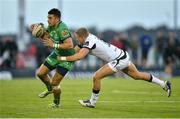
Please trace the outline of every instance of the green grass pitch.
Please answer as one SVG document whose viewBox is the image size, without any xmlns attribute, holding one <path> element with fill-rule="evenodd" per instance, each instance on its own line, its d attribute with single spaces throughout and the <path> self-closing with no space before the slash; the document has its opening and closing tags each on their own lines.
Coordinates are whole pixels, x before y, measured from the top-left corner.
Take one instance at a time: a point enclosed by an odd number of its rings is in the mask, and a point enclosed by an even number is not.
<svg viewBox="0 0 180 119">
<path fill-rule="evenodd" d="M 57 109 L 48 108 L 48 104 L 52 103 L 52 94 L 42 100 L 38 96 L 39 93 L 45 89 L 45 88 L 41 81 L 34 78 L 26 80 L 20 80 L 20 79 L 8 81 L 2 80 L 0 82 L 0 118 L 6 117 L 11 118 L 11 117 L 20 118 L 101 118 L 139 118 L 180 118 L 180 77 L 171 79 L 172 85 L 172 95 L 169 99 L 166 95 L 166 92 L 162 90 L 159 86 L 144 81 L 140 81 L 130 80 L 118 78 L 107 78 L 103 79 L 102 84 L 102 89 L 100 93 L 100 97 L 96 106 L 96 108 L 90 108 L 82 107 L 78 102 L 79 99 L 87 99 L 91 96 L 92 80 L 63 80 L 61 84 L 62 91 L 61 100 L 61 107 Z"/>
</svg>

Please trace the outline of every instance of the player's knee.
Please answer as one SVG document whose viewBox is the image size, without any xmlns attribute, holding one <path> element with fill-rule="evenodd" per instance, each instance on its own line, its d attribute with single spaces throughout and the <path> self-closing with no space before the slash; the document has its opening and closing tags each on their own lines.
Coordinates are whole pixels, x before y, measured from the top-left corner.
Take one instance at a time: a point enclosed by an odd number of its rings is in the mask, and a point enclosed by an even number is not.
<svg viewBox="0 0 180 119">
<path fill-rule="evenodd" d="M 94 74 L 93 78 L 93 82 L 95 82 L 97 80 Z"/>
<path fill-rule="evenodd" d="M 60 90 L 60 85 L 56 86 L 53 86 L 53 90 Z"/>
<path fill-rule="evenodd" d="M 36 74 L 37 77 L 42 78 L 44 77 L 44 73 L 43 73 L 39 71 L 37 71 Z"/>
<path fill-rule="evenodd" d="M 51 80 L 51 85 L 54 86 L 56 86 L 60 84 L 60 80 L 55 80 L 55 78 L 53 78 L 52 82 Z"/>
<path fill-rule="evenodd" d="M 57 86 L 59 84 L 55 81 L 52 81 L 51 84 L 53 86 Z"/>
<path fill-rule="evenodd" d="M 60 85 L 56 83 L 51 83 L 53 90 L 60 90 Z"/>
<path fill-rule="evenodd" d="M 93 81 L 96 81 L 100 79 L 98 76 L 99 75 L 95 73 L 93 76 Z"/>
</svg>

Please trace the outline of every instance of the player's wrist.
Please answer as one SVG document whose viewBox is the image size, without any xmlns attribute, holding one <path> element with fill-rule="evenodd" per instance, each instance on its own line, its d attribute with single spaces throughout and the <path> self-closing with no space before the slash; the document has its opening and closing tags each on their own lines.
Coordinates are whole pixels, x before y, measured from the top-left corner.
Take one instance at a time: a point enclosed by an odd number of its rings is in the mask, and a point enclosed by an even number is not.
<svg viewBox="0 0 180 119">
<path fill-rule="evenodd" d="M 68 59 L 65 57 L 61 57 L 61 61 L 66 61 Z"/>
<path fill-rule="evenodd" d="M 59 44 L 58 43 L 54 43 L 53 46 L 53 48 L 57 49 L 58 47 L 59 49 Z"/>
</svg>

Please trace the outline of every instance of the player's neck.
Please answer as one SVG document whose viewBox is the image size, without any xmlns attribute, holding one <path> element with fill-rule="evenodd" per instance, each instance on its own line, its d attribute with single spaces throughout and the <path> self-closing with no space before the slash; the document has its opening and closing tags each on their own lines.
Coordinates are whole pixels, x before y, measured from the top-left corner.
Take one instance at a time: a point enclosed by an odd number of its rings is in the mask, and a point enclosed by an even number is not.
<svg viewBox="0 0 180 119">
<path fill-rule="evenodd" d="M 58 21 L 54 27 L 52 28 L 57 28 L 58 26 L 61 22 L 62 21 Z"/>
</svg>

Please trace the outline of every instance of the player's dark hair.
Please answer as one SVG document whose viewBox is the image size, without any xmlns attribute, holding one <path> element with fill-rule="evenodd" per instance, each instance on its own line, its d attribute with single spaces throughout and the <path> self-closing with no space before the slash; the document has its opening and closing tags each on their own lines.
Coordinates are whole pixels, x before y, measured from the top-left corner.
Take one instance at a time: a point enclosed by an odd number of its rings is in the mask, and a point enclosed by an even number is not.
<svg viewBox="0 0 180 119">
<path fill-rule="evenodd" d="M 52 14 L 58 17 L 59 18 L 61 18 L 61 12 L 56 8 L 54 8 L 50 10 L 49 9 L 48 14 Z"/>
<path fill-rule="evenodd" d="M 77 29 L 75 32 L 77 35 L 83 37 L 87 37 L 89 34 L 89 32 L 87 28 L 82 28 L 84 27 Z"/>
</svg>

